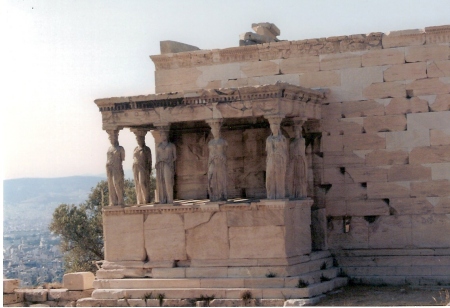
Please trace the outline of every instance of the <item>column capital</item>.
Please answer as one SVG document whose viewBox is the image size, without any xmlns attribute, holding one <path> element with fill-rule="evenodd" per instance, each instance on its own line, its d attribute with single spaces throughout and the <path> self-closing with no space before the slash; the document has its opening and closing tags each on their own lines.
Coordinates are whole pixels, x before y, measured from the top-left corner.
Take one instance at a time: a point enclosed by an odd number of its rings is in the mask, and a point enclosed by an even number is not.
<svg viewBox="0 0 450 308">
<path fill-rule="evenodd" d="M 211 126 L 211 125 L 215 125 L 217 124 L 222 125 L 223 121 L 223 118 L 214 118 L 210 119 L 206 119 L 205 122 Z"/>
<path fill-rule="evenodd" d="M 269 122 L 271 124 L 281 124 L 282 121 L 285 117 L 285 115 L 281 114 L 276 114 L 274 115 L 264 115 L 264 119 L 265 117 Z"/>
<path fill-rule="evenodd" d="M 153 125 L 157 128 L 150 131 L 155 140 L 155 144 L 157 144 L 161 142 L 161 133 L 165 133 L 168 135 L 170 131 L 170 123 L 158 123 Z"/>
<path fill-rule="evenodd" d="M 298 126 L 303 126 L 303 125 L 308 119 L 305 117 L 296 117 L 292 118 L 292 119 L 295 126 L 300 125 Z"/>
<path fill-rule="evenodd" d="M 124 128 L 123 126 L 111 125 L 104 125 L 103 128 L 103 130 L 108 131 L 119 131 L 123 129 Z"/>
<path fill-rule="evenodd" d="M 158 123 L 153 123 L 153 124 L 158 130 L 162 129 L 160 130 L 169 130 L 170 128 L 170 122 L 160 122 Z"/>
<path fill-rule="evenodd" d="M 106 131 L 108 135 L 113 135 L 117 136 L 119 135 L 119 131 L 121 130 L 115 129 L 106 129 L 108 130 L 104 130 Z"/>
<path fill-rule="evenodd" d="M 145 136 L 150 129 L 148 128 L 132 127 L 130 129 L 131 133 L 132 132 L 137 136 Z"/>
</svg>

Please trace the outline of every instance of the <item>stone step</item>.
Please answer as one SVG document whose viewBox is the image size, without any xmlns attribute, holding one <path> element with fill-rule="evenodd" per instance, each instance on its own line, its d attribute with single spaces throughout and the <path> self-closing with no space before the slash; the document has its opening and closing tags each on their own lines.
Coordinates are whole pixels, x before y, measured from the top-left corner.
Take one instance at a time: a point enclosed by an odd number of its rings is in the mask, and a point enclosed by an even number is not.
<svg viewBox="0 0 450 308">
<path fill-rule="evenodd" d="M 153 279 L 167 279 L 222 278 L 253 278 L 257 277 L 262 278 L 267 277 L 268 274 L 274 274 L 278 277 L 289 277 L 306 274 L 317 271 L 324 267 L 329 268 L 333 266 L 333 258 L 329 256 L 329 253 L 324 252 L 315 254 L 310 256 L 310 260 L 286 266 L 206 266 L 196 267 L 154 268 L 150 271 Z M 145 277 L 139 274 L 142 269 L 121 267 L 114 268 L 102 269 L 98 270 L 96 275 L 98 279 L 119 279 L 137 277 Z"/>
<path fill-rule="evenodd" d="M 316 297 L 305 299 L 252 299 L 248 300 L 236 299 L 213 299 L 208 302 L 202 301 L 196 301 L 199 299 L 165 299 L 160 302 L 158 299 L 128 299 L 110 300 L 87 298 L 82 299 L 77 302 L 77 307 L 159 307 L 189 307 L 196 306 L 197 302 L 210 307 L 252 307 L 256 306 L 265 307 L 274 307 L 291 306 L 295 307 L 302 306 L 313 306 L 320 302 L 325 295 L 321 295 Z"/>
<path fill-rule="evenodd" d="M 119 300 L 103 299 L 86 298 L 78 300 L 77 307 L 158 307 L 195 307 L 198 299 L 165 299 L 160 302 L 158 299 L 117 299 Z M 253 299 L 245 301 L 241 299 L 211 299 L 208 304 L 204 301 L 200 301 L 203 305 L 213 307 L 242 307 L 246 306 L 279 307 L 286 306 L 295 306 L 316 305 L 324 296 L 319 296 L 311 299 L 297 299 L 285 301 L 284 299 Z"/>
<path fill-rule="evenodd" d="M 95 280 L 93 284 L 95 289 L 139 289 L 162 288 L 272 288 L 295 287 L 298 283 L 299 279 L 309 284 L 313 284 L 321 282 L 321 277 L 326 277 L 323 279 L 331 279 L 336 277 L 338 272 L 338 268 L 328 268 L 330 269 L 321 270 L 298 276 L 290 277 L 255 278 L 196 278 L 174 279 L 158 279 L 152 278 L 142 279 L 101 279 Z"/>
<path fill-rule="evenodd" d="M 228 267 L 224 266 L 220 267 L 184 267 L 170 268 L 156 268 L 152 269 L 152 277 L 160 279 L 163 278 L 215 278 L 219 277 L 226 278 L 250 278 L 259 277 L 263 278 L 270 273 L 274 273 L 279 277 L 286 277 L 310 273 L 310 272 L 319 270 L 324 264 L 328 267 L 331 267 L 333 263 L 332 257 L 325 257 L 317 259 L 286 266 L 239 266 Z"/>
<path fill-rule="evenodd" d="M 334 267 L 323 270 L 320 270 L 297 276 L 293 277 L 289 277 L 285 278 L 285 282 L 284 287 L 294 287 L 299 283 L 299 279 L 311 285 L 319 283 L 324 281 L 333 279 L 337 277 L 339 272 L 339 268 Z"/>
<path fill-rule="evenodd" d="M 76 306 L 79 307 L 116 307 L 118 306 L 117 299 L 104 299 L 86 298 L 82 298 L 77 301 Z"/>
<path fill-rule="evenodd" d="M 270 287 L 254 288 L 225 288 L 221 287 L 213 288 L 155 288 L 133 289 L 96 289 L 92 294 L 92 298 L 97 299 L 121 299 L 126 298 L 131 299 L 154 298 L 158 298 L 163 295 L 164 299 L 178 299 L 183 298 L 185 299 L 198 298 L 202 296 L 226 299 L 237 299 L 241 298 L 243 292 L 250 291 L 252 298 L 265 299 L 281 299 L 304 298 L 310 298 L 330 291 L 336 288 L 341 287 L 347 284 L 347 278 L 338 277 L 328 281 L 309 285 L 303 288 Z"/>
</svg>

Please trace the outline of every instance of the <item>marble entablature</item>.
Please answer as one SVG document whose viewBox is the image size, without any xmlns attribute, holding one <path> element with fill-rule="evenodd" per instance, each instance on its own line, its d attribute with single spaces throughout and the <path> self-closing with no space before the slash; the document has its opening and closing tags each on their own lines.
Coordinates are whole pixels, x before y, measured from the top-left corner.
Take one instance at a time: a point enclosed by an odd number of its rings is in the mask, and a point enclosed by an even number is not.
<svg viewBox="0 0 450 308">
<path fill-rule="evenodd" d="M 320 119 L 320 103 L 325 97 L 325 92 L 292 85 L 285 83 L 278 83 L 274 85 L 255 86 L 223 89 L 207 89 L 198 91 L 155 94 L 144 96 L 123 97 L 100 99 L 94 100 L 102 114 L 103 129 L 120 129 L 126 127 L 145 127 L 153 130 L 157 124 L 196 121 L 203 121 L 215 118 L 251 118 L 272 115 L 282 115 L 289 118 L 298 117 L 310 119 Z"/>
<path fill-rule="evenodd" d="M 207 178 L 208 143 L 211 139 L 211 121 L 219 120 L 223 122 L 221 129 L 224 140 L 228 142 L 226 177 L 224 181 L 230 198 L 267 198 L 266 185 L 266 139 L 271 133 L 269 127 L 276 117 L 286 141 L 295 136 L 293 131 L 294 122 L 301 120 L 303 124 L 309 120 L 317 122 L 320 118 L 321 101 L 325 98 L 325 92 L 279 82 L 273 85 L 269 85 L 221 89 L 206 89 L 193 92 L 182 92 L 142 96 L 101 99 L 95 101 L 102 114 L 103 129 L 117 131 L 126 127 L 132 130 L 151 130 L 159 149 L 161 130 L 166 131 L 170 142 L 174 143 L 176 150 L 175 176 L 173 188 L 175 199 L 203 199 L 210 198 L 214 200 L 215 196 L 210 196 L 211 188 Z M 166 203 L 166 199 L 161 197 L 158 192 L 156 201 Z M 288 192 L 279 194 L 279 198 L 284 198 Z M 162 182 L 158 187 L 166 187 Z"/>
</svg>

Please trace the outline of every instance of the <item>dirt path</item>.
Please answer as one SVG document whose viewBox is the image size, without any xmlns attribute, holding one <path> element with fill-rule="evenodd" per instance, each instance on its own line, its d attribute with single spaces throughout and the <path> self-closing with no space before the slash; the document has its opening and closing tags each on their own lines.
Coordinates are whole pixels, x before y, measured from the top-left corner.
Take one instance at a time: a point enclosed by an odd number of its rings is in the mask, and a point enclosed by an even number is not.
<svg viewBox="0 0 450 308">
<path fill-rule="evenodd" d="M 450 303 L 450 287 L 423 287 L 399 286 L 348 286 L 330 293 L 316 306 L 444 306 Z"/>
</svg>

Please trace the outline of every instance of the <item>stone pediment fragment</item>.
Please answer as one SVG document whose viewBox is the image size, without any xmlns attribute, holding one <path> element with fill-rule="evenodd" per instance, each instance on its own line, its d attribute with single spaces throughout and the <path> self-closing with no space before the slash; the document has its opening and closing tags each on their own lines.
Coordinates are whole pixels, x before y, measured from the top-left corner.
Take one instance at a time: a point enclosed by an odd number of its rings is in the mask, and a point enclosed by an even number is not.
<svg viewBox="0 0 450 308">
<path fill-rule="evenodd" d="M 280 29 L 274 24 L 272 23 L 264 22 L 262 23 L 254 23 L 252 24 L 252 28 L 257 34 L 261 35 L 270 36 L 274 38 L 275 38 L 280 35 Z"/>
<path fill-rule="evenodd" d="M 186 52 L 190 51 L 201 50 L 198 47 L 179 42 L 168 40 L 164 41 L 160 41 L 160 50 L 161 54 L 173 53 Z"/>
<path fill-rule="evenodd" d="M 242 46 L 250 45 L 267 43 L 274 42 L 278 42 L 277 36 L 281 35 L 280 34 L 280 30 L 275 24 L 266 22 L 260 23 L 253 23 L 252 28 L 256 33 L 251 32 L 247 32 L 240 35 L 239 45 Z"/>
</svg>

